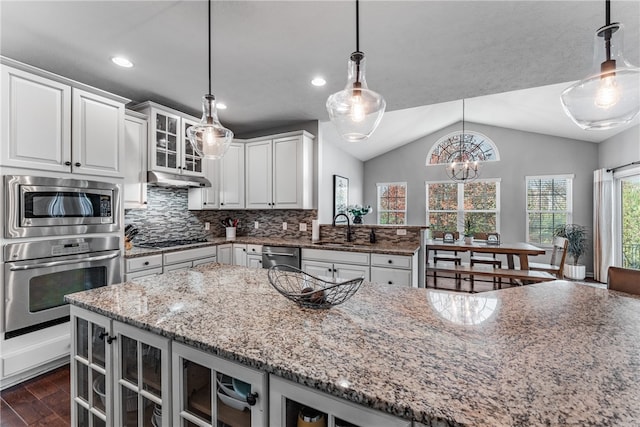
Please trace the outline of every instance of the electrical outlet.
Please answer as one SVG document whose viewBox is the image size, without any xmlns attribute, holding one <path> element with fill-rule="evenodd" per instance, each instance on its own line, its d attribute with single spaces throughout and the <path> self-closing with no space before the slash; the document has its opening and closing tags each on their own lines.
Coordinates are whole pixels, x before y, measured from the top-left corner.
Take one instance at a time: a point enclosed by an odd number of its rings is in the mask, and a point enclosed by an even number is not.
<svg viewBox="0 0 640 427">
<path fill-rule="evenodd" d="M 299 231 L 307 231 L 307 224 L 305 223 L 299 223 Z"/>
<path fill-rule="evenodd" d="M 258 221 L 254 221 L 254 227 L 255 229 L 259 229 L 259 223 Z"/>
<path fill-rule="evenodd" d="M 210 230 L 210 222 L 205 222 L 204 227 L 205 230 Z"/>
<path fill-rule="evenodd" d="M 405 229 L 397 229 L 396 231 L 396 235 L 401 236 L 405 236 L 407 234 L 407 230 Z"/>
<path fill-rule="evenodd" d="M 287 222 L 283 222 L 282 224 L 282 228 L 283 230 L 287 230 Z"/>
</svg>

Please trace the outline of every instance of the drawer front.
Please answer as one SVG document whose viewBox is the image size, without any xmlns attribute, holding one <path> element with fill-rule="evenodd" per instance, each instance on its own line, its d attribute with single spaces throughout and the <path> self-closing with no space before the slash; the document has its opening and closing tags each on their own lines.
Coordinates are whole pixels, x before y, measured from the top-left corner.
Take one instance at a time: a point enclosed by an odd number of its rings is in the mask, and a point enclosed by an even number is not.
<svg viewBox="0 0 640 427">
<path fill-rule="evenodd" d="M 162 267 L 158 267 L 150 269 L 142 270 L 136 272 L 126 273 L 125 276 L 125 281 L 129 281 L 138 278 L 146 277 L 155 275 L 159 275 L 163 274 L 163 270 Z"/>
<path fill-rule="evenodd" d="M 370 262 L 370 254 L 362 252 L 335 251 L 331 250 L 306 249 L 302 248 L 302 256 L 303 260 L 307 259 L 312 260 L 316 260 L 330 262 L 336 262 L 350 264 L 366 265 L 368 266 Z"/>
<path fill-rule="evenodd" d="M 167 265 L 175 264 L 198 259 L 211 257 L 216 256 L 216 246 L 206 246 L 208 247 L 203 247 L 191 249 L 187 249 L 173 252 L 165 253 L 164 256 L 164 264 Z"/>
<path fill-rule="evenodd" d="M 172 271 L 184 270 L 188 269 L 192 267 L 192 262 L 190 261 L 186 261 L 188 262 L 177 263 L 169 265 L 165 265 L 163 268 L 163 274 L 165 274 Z"/>
<path fill-rule="evenodd" d="M 408 287 L 412 287 L 411 274 L 412 274 L 410 270 L 404 270 L 388 268 L 371 267 L 371 282 L 375 283 Z"/>
<path fill-rule="evenodd" d="M 412 265 L 411 266 L 412 257 L 408 256 L 398 255 L 372 254 L 371 257 L 371 265 L 374 266 L 387 267 L 394 268 L 411 269 Z"/>
<path fill-rule="evenodd" d="M 262 253 L 262 245 L 247 244 L 247 254 L 250 255 L 261 255 Z"/>
<path fill-rule="evenodd" d="M 163 264 L 163 259 L 161 254 L 156 254 L 158 255 L 154 255 L 136 258 L 131 258 L 126 260 L 126 273 L 149 269 L 159 267 L 161 268 Z"/>
<path fill-rule="evenodd" d="M 213 257 L 204 258 L 196 260 L 193 261 L 193 267 L 204 264 L 217 262 L 217 257 L 213 256 Z"/>
</svg>

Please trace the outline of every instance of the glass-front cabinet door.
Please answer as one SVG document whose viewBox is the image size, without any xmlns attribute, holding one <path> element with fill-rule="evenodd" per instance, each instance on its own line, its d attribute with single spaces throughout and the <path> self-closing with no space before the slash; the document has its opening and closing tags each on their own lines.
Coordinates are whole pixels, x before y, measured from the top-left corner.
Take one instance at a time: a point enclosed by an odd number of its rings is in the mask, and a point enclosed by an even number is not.
<svg viewBox="0 0 640 427">
<path fill-rule="evenodd" d="M 137 426 L 168 427 L 172 425 L 170 417 L 170 349 L 169 340 L 160 336 L 152 334 L 122 323 L 113 322 L 113 331 L 117 345 L 114 350 L 117 355 L 114 362 L 115 383 L 114 398 L 114 426 Z"/>
<path fill-rule="evenodd" d="M 271 375 L 269 382 L 270 427 L 298 427 L 302 426 L 317 427 L 411 427 L 412 422 L 385 414 L 329 395 Z"/>
<path fill-rule="evenodd" d="M 195 151 L 188 137 L 187 132 L 188 128 L 199 123 L 198 122 L 183 118 L 182 121 L 182 137 L 184 144 L 183 143 L 182 160 L 182 173 L 189 175 L 195 175 L 202 176 L 204 175 L 202 159 Z"/>
<path fill-rule="evenodd" d="M 108 374 L 111 370 L 112 363 L 110 345 L 113 341 L 110 332 L 110 321 L 104 317 L 72 307 L 71 315 L 72 334 L 71 389 L 72 407 L 71 420 L 73 426 L 84 427 L 106 427 L 112 413 L 111 388 L 111 382 Z"/>
<path fill-rule="evenodd" d="M 172 377 L 174 385 L 173 404 L 173 427 L 267 427 L 267 374 L 174 342 L 172 350 Z"/>
<path fill-rule="evenodd" d="M 153 110 L 153 115 L 151 119 L 154 126 L 152 137 L 154 143 L 150 148 L 150 159 L 152 162 L 152 169 L 169 172 L 179 173 L 180 169 L 181 142 L 180 127 L 180 116 L 175 115 L 161 111 Z"/>
</svg>

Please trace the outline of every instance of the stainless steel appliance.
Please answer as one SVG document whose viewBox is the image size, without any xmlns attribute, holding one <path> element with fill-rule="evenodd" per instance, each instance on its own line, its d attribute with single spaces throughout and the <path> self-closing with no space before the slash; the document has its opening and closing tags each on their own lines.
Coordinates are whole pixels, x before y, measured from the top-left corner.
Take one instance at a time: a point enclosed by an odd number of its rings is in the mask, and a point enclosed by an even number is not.
<svg viewBox="0 0 640 427">
<path fill-rule="evenodd" d="M 107 233 L 119 231 L 120 190 L 118 185 L 109 183 L 85 180 L 28 176 L 6 175 L 4 179 L 6 198 L 6 218 L 4 234 L 7 238 L 47 236 L 60 236 L 89 233 Z"/>
<path fill-rule="evenodd" d="M 301 266 L 301 251 L 299 247 L 262 246 L 262 264 L 263 268 L 269 268 L 274 265 L 286 265 L 295 267 L 299 269 Z"/>
<path fill-rule="evenodd" d="M 4 293 L 5 301 L 5 338 L 9 338 L 64 321 L 69 317 L 69 307 L 64 301 L 64 295 L 75 292 L 104 286 L 121 282 L 121 261 L 120 240 L 118 236 L 74 238 L 14 243 L 5 245 L 3 253 L 5 285 Z"/>
</svg>

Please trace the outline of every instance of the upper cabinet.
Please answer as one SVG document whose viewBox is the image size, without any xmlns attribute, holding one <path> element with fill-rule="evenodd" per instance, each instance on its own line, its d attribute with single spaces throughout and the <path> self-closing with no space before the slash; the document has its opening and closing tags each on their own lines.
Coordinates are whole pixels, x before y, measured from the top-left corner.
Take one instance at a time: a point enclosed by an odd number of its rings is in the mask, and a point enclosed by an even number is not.
<svg viewBox="0 0 640 427">
<path fill-rule="evenodd" d="M 240 209 L 245 208 L 245 144 L 242 142 L 232 142 L 224 157 L 217 161 L 219 166 L 219 197 L 220 209 Z"/>
<path fill-rule="evenodd" d="M 125 118 L 125 149 L 127 154 L 124 161 L 124 197 L 123 201 L 125 209 L 138 208 L 146 208 L 147 202 L 147 186 L 146 182 L 147 162 L 147 123 L 146 116 L 135 112 L 127 111 Z"/>
<path fill-rule="evenodd" d="M 97 90 L 92 91 L 87 87 L 74 87 L 63 78 L 54 79 L 48 77 L 58 77 L 45 72 L 40 75 L 3 64 L 1 72 L 2 98 L 1 104 L 2 144 L 0 151 L 0 164 L 5 166 L 62 172 L 71 172 L 91 175 L 121 177 L 124 152 L 124 107 L 126 99 Z"/>
<path fill-rule="evenodd" d="M 246 209 L 313 209 L 313 136 L 305 131 L 276 135 L 268 139 L 254 139 L 246 143 L 246 173 Z"/>
<path fill-rule="evenodd" d="M 187 128 L 197 123 L 197 119 L 152 102 L 147 102 L 134 106 L 133 110 L 146 114 L 149 120 L 149 137 L 148 170 L 195 176 L 204 176 L 202 158 L 195 153 L 186 134 Z"/>
</svg>

